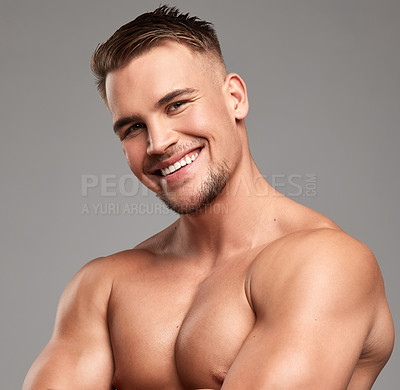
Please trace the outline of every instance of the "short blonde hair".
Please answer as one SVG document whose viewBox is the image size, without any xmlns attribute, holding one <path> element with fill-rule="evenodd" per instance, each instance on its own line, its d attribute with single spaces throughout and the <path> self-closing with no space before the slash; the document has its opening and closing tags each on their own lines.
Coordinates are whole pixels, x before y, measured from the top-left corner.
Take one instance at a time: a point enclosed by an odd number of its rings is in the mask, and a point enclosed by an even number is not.
<svg viewBox="0 0 400 390">
<path fill-rule="evenodd" d="M 217 35 L 211 23 L 199 19 L 180 12 L 177 8 L 164 5 L 151 12 L 145 13 L 118 29 L 108 40 L 97 47 L 91 59 L 91 68 L 96 78 L 97 88 L 103 100 L 107 105 L 107 99 L 105 85 L 106 78 L 109 73 L 126 65 L 135 57 L 158 45 L 164 40 L 172 40 L 189 47 L 194 51 L 211 53 L 225 69 L 225 65 Z"/>
</svg>

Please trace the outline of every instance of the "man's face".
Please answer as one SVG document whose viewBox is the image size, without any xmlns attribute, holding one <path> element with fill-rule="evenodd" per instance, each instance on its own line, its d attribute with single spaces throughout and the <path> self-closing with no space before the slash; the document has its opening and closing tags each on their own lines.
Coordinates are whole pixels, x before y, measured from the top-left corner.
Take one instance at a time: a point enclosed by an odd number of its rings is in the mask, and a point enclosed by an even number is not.
<svg viewBox="0 0 400 390">
<path fill-rule="evenodd" d="M 180 214 L 193 213 L 210 203 L 221 193 L 239 160 L 241 149 L 229 88 L 219 65 L 213 65 L 209 56 L 195 52 L 183 45 L 171 41 L 167 41 L 161 45 L 156 47 L 134 59 L 125 67 L 112 72 L 106 78 L 106 89 L 109 108 L 113 117 L 114 127 L 120 139 L 130 168 L 140 181 L 159 196 L 167 205 Z"/>
</svg>

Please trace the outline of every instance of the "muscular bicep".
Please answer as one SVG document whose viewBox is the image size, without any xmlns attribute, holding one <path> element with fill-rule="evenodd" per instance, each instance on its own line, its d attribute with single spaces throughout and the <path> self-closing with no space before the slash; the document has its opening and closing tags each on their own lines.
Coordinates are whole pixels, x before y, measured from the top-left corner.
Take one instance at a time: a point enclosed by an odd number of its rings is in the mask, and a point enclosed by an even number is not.
<svg viewBox="0 0 400 390">
<path fill-rule="evenodd" d="M 107 306 L 111 285 L 102 271 L 103 265 L 101 260 L 96 260 L 83 267 L 75 276 L 64 291 L 59 303 L 54 330 L 50 341 L 31 367 L 24 382 L 24 390 L 48 389 L 92 388 L 110 390 L 113 371 L 113 363 L 107 321 Z"/>
<path fill-rule="evenodd" d="M 370 252 L 351 245 L 353 252 L 346 250 L 347 242 L 340 246 L 334 239 L 332 248 L 322 242 L 312 243 L 310 251 L 307 246 L 299 251 L 295 245 L 271 263 L 262 259 L 254 269 L 251 284 L 253 306 L 257 316 L 255 327 L 248 336 L 232 366 L 223 385 L 222 390 L 271 389 L 345 389 L 351 377 L 360 355 L 373 320 L 377 275 L 376 267 Z"/>
</svg>

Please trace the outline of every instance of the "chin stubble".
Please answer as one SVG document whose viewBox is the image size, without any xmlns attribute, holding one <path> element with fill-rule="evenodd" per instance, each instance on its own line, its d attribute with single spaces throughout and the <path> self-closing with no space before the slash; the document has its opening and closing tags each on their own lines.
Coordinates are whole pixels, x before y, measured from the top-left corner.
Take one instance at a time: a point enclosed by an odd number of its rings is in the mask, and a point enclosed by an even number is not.
<svg viewBox="0 0 400 390">
<path fill-rule="evenodd" d="M 198 193 L 193 195 L 193 198 L 188 201 L 183 201 L 179 203 L 174 201 L 173 197 L 168 194 L 164 193 L 157 195 L 166 205 L 170 209 L 179 214 L 193 214 L 201 212 L 204 208 L 212 203 L 224 189 L 229 179 L 229 173 L 226 164 L 221 163 L 218 168 L 218 171 L 216 172 L 210 168 L 208 169 L 208 173 L 204 181 L 202 182 Z"/>
</svg>

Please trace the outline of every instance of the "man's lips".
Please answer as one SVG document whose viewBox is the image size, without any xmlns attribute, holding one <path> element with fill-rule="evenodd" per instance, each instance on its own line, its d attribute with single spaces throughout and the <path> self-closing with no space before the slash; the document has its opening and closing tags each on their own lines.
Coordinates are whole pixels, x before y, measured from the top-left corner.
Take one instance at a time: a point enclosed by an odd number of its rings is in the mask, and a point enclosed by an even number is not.
<svg viewBox="0 0 400 390">
<path fill-rule="evenodd" d="M 196 153 L 184 156 L 182 159 L 170 166 L 164 169 L 161 169 L 161 172 L 162 176 L 169 176 L 178 171 L 184 167 L 193 163 L 197 158 L 200 152 L 196 152 Z"/>
<path fill-rule="evenodd" d="M 156 164 L 149 169 L 150 173 L 154 175 L 162 175 L 161 170 L 164 170 L 170 167 L 176 165 L 174 164 L 179 163 L 183 160 L 186 160 L 186 158 L 190 158 L 195 155 L 199 153 L 202 148 L 203 147 L 199 147 L 188 150 L 175 154 L 167 159 L 164 160 Z"/>
</svg>

